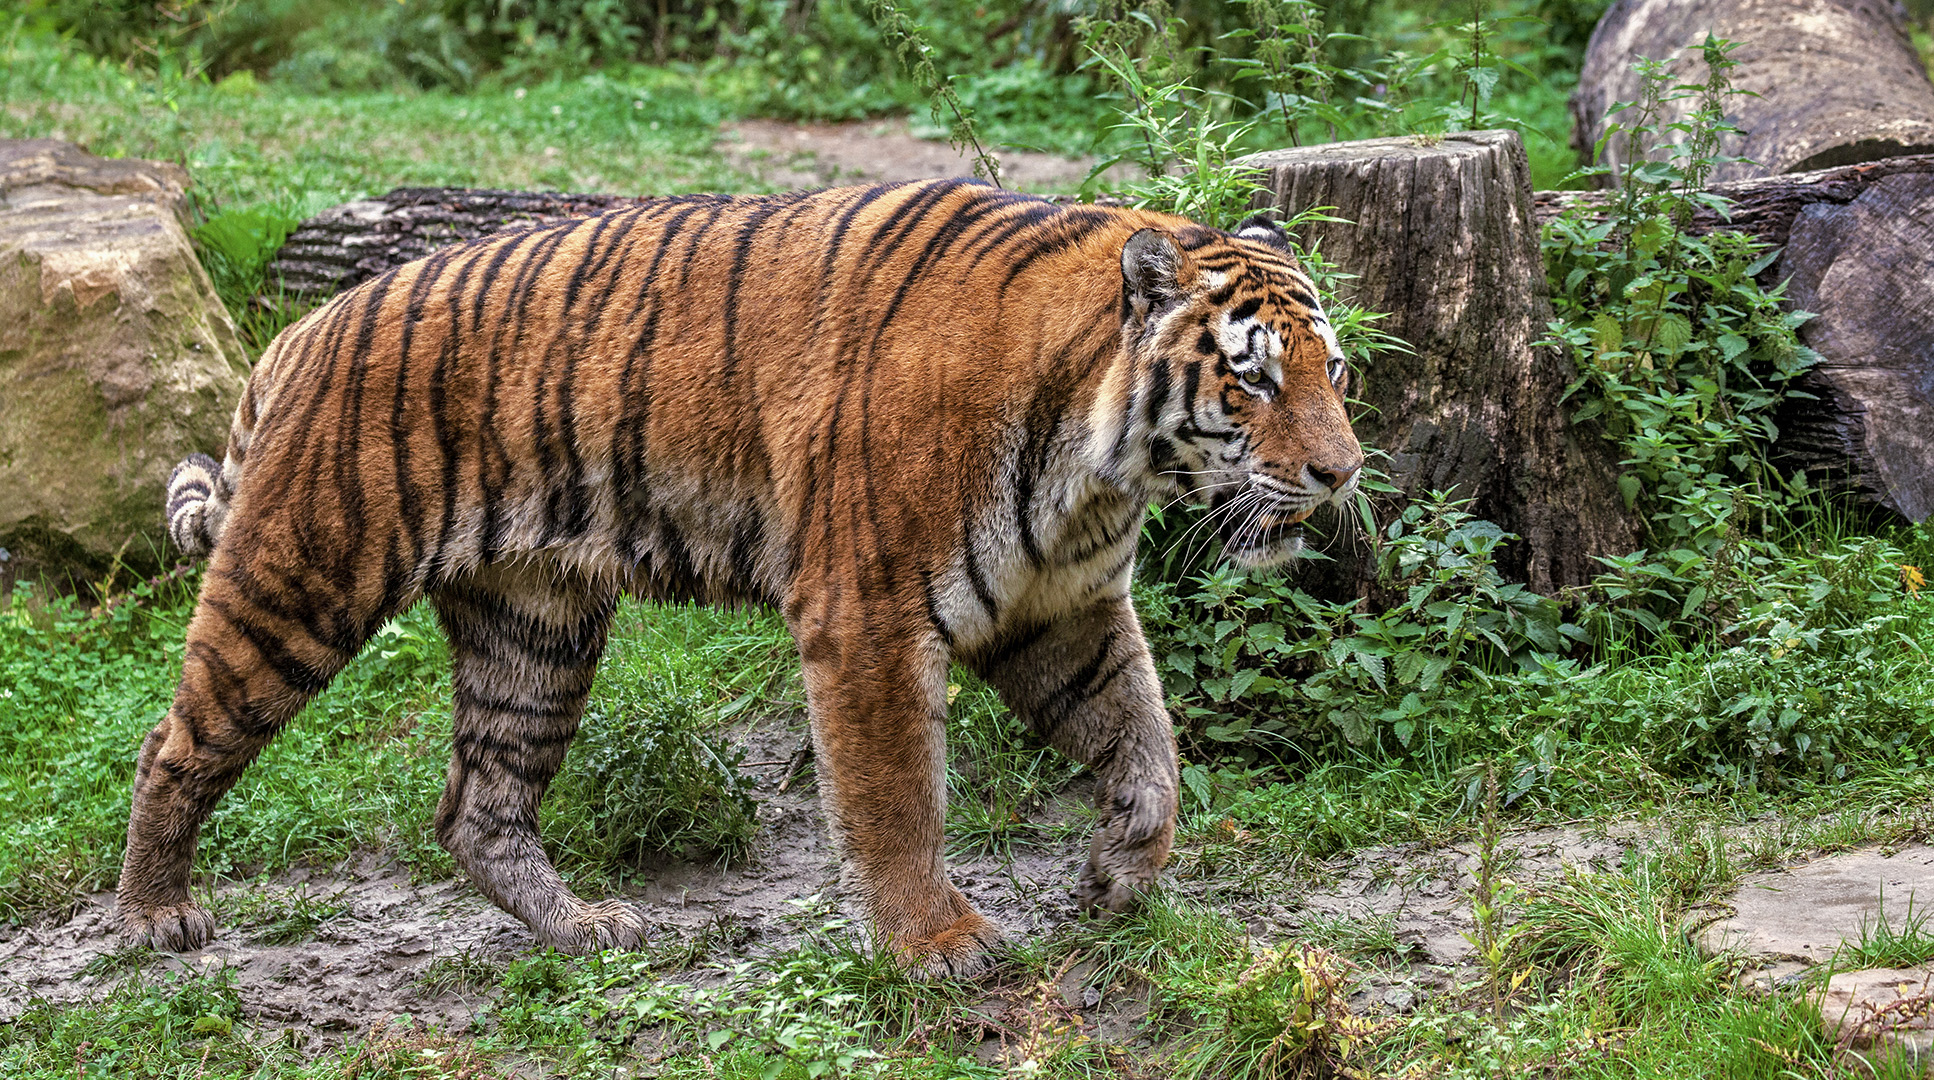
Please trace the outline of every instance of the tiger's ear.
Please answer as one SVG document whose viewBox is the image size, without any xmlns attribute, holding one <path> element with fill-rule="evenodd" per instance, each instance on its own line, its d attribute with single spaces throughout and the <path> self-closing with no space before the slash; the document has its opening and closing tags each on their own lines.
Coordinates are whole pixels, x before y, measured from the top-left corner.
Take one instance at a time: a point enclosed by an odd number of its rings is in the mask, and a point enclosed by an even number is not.
<svg viewBox="0 0 1934 1080">
<path fill-rule="evenodd" d="M 1278 250 L 1288 257 L 1290 262 L 1301 269 L 1300 261 L 1296 259 L 1290 237 L 1277 220 L 1266 214 L 1259 213 L 1246 218 L 1236 228 L 1233 233 L 1237 238 L 1263 244 Z"/>
<path fill-rule="evenodd" d="M 1187 260 L 1173 236 L 1165 230 L 1144 227 L 1131 236 L 1122 248 L 1121 265 L 1124 282 L 1124 297 L 1137 320 L 1143 319 L 1152 311 L 1174 302 L 1182 296 Z"/>
<path fill-rule="evenodd" d="M 1286 251 L 1290 249 L 1290 241 L 1288 235 L 1274 218 L 1266 214 L 1259 213 L 1245 219 L 1234 229 L 1234 235 L 1242 239 L 1263 243 Z"/>
</svg>

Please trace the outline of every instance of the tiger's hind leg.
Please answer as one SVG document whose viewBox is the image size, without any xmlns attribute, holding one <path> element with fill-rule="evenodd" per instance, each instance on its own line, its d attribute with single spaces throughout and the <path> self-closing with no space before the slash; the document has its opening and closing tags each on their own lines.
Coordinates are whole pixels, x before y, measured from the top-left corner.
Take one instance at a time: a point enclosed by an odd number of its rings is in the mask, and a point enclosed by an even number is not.
<svg viewBox="0 0 1934 1080">
<path fill-rule="evenodd" d="M 188 629 L 182 674 L 168 715 L 147 735 L 138 757 L 124 862 L 118 886 L 117 909 L 123 927 L 136 941 L 164 951 L 191 951 L 205 945 L 216 929 L 210 915 L 189 897 L 190 873 L 201 827 L 217 803 L 279 730 L 347 663 L 388 611 L 357 611 L 354 600 L 304 574 L 300 560 L 277 560 L 273 543 L 264 543 L 243 559 L 231 548 L 216 552 Z"/>
<path fill-rule="evenodd" d="M 1160 684 L 1130 603 L 1125 597 L 1107 600 L 1050 624 L 1020 633 L 979 659 L 975 666 L 1031 730 L 1070 757 L 1092 768 L 1101 785 L 1095 799 L 1100 819 L 1075 894 L 1084 909 L 1118 911 L 1134 906 L 1166 861 L 1173 838 L 1179 779 L 1176 747 Z"/>
<path fill-rule="evenodd" d="M 436 814 L 436 836 L 488 898 L 526 923 L 540 942 L 573 953 L 637 946 L 644 938 L 644 924 L 627 906 L 613 900 L 589 905 L 568 890 L 542 848 L 538 831 L 538 806 L 575 736 L 616 603 L 616 588 L 539 562 L 488 567 L 434 593 L 432 600 L 453 648 L 454 731 L 448 781 Z"/>
</svg>

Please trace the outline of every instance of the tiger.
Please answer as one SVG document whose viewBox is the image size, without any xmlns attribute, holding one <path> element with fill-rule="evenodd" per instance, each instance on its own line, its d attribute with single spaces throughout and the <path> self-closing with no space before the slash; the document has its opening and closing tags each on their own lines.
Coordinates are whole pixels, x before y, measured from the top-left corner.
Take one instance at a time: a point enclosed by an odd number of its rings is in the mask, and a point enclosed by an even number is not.
<svg viewBox="0 0 1934 1080">
<path fill-rule="evenodd" d="M 140 746 L 117 907 L 125 931 L 159 951 L 198 950 L 216 929 L 188 888 L 200 827 L 247 766 L 389 619 L 427 598 L 452 651 L 453 745 L 433 832 L 481 893 L 526 924 L 537 943 L 576 953 L 640 945 L 647 927 L 626 903 L 582 900 L 565 885 L 539 842 L 538 807 L 574 736 L 620 597 L 772 606 L 782 613 L 801 661 L 817 780 L 843 887 L 889 955 L 934 978 L 980 971 L 1002 936 L 950 880 L 943 858 L 949 663 L 983 678 L 1028 729 L 1095 777 L 1097 818 L 1073 898 L 1097 916 L 1131 909 L 1157 882 L 1177 827 L 1178 749 L 1163 690 L 1129 597 L 1139 533 L 1149 505 L 1167 499 L 1205 504 L 1227 558 L 1251 568 L 1281 563 L 1299 551 L 1304 517 L 1353 493 L 1364 458 L 1345 411 L 1348 365 L 1313 285 L 1280 225 L 1260 214 L 1229 232 L 1143 209 L 1060 203 L 971 180 L 934 180 L 768 195 L 667 197 L 455 244 L 345 291 L 282 332 L 263 353 L 236 408 L 223 460 L 192 456 L 170 477 L 167 530 L 183 552 L 207 557 L 173 704 Z"/>
</svg>

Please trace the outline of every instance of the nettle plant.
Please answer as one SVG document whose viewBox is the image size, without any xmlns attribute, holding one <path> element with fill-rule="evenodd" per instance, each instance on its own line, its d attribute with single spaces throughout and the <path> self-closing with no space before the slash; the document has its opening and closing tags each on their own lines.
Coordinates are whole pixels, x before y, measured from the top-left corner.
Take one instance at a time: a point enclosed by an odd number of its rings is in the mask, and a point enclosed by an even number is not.
<svg viewBox="0 0 1934 1080">
<path fill-rule="evenodd" d="M 1517 537 L 1472 515 L 1445 492 L 1412 503 L 1382 531 L 1377 549 L 1380 584 L 1396 599 L 1381 610 L 1316 598 L 1285 580 L 1219 567 L 1192 579 L 1192 591 L 1149 586 L 1141 599 L 1161 632 L 1156 641 L 1159 667 L 1201 751 L 1288 754 L 1293 743 L 1335 732 L 1356 746 L 1391 740 L 1393 750 L 1412 751 L 1426 723 L 1441 736 L 1457 725 L 1443 707 L 1455 688 L 1471 675 L 1534 668 L 1585 641 L 1584 631 L 1563 619 L 1561 606 L 1518 583 L 1505 582 L 1494 565 L 1497 549 Z"/>
<path fill-rule="evenodd" d="M 1809 494 L 1802 479 L 1782 477 L 1767 458 L 1778 432 L 1773 418 L 1795 379 L 1818 360 L 1795 333 L 1810 316 L 1785 309 L 1782 286 L 1767 288 L 1758 279 L 1779 254 L 1748 235 L 1720 230 L 1695 235 L 1686 228 L 1700 209 L 1725 218 L 1728 202 L 1703 188 L 1716 166 L 1730 159 L 1719 152 L 1721 137 L 1734 129 L 1725 121 L 1734 43 L 1709 37 L 1701 49 L 1708 75 L 1700 84 L 1678 84 L 1668 63 L 1640 60 L 1641 96 L 1618 107 L 1597 152 L 1615 137 L 1626 145 L 1620 195 L 1599 220 L 1588 211 L 1567 213 L 1549 227 L 1543 243 L 1556 316 L 1549 339 L 1569 349 L 1579 376 L 1568 392 L 1576 421 L 1598 418 L 1625 453 L 1619 485 L 1628 504 L 1646 512 L 1653 544 L 1648 550 L 1610 561 L 1597 593 L 1610 607 L 1607 629 L 1657 634 L 1677 623 L 1722 627 L 1738 615 L 1763 580 L 1762 560 L 1779 556 L 1753 547 L 1781 517 Z M 1685 120 L 1663 123 L 1665 104 L 1690 97 L 1696 104 Z"/>
</svg>

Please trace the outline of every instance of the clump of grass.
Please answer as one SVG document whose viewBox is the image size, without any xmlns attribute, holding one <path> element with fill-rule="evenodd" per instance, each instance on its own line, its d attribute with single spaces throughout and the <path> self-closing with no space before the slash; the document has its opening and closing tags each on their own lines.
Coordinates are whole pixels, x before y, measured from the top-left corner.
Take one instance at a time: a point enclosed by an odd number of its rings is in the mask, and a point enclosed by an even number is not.
<svg viewBox="0 0 1934 1080">
<path fill-rule="evenodd" d="M 577 861 L 609 870 L 649 853 L 663 852 L 685 859 L 715 858 L 727 864 L 747 858 L 758 823 L 750 782 L 739 770 L 745 751 L 719 736 L 716 711 L 697 688 L 668 676 L 648 675 L 598 697 L 588 709 L 570 756 L 570 768 L 561 774 L 548 799 L 551 838 Z"/>
<path fill-rule="evenodd" d="M 496 987 L 505 974 L 506 966 L 501 960 L 475 948 L 467 948 L 459 952 L 434 958 L 417 978 L 417 986 L 430 995 L 477 993 Z"/>
<path fill-rule="evenodd" d="M 1685 933 L 1679 908 L 1662 882 L 1649 873 L 1595 873 L 1572 871 L 1556 885 L 1526 891 L 1521 925 L 1513 932 L 1513 957 L 1548 973 L 1567 972 L 1570 985 L 1604 1006 L 1611 1024 L 1634 1024 L 1666 1017 L 1680 1002 L 1710 1000 L 1717 996 L 1728 970 L 1725 959 L 1703 955 Z"/>
<path fill-rule="evenodd" d="M 1016 847 L 1038 847 L 1059 837 L 1066 830 L 1034 819 L 1075 774 L 1078 765 L 1031 734 L 1001 702 L 996 691 L 965 672 L 956 670 L 947 690 L 950 698 L 948 836 L 957 853 L 1010 857 Z"/>
<path fill-rule="evenodd" d="M 1396 916 L 1394 912 L 1365 911 L 1360 913 L 1331 915 L 1311 915 L 1302 917 L 1299 938 L 1309 943 L 1322 946 L 1348 957 L 1364 960 L 1383 960 L 1400 959 L 1412 952 L 1415 947 L 1400 940 L 1396 937 Z"/>
<path fill-rule="evenodd" d="M 1886 967 L 1899 968 L 1917 967 L 1934 960 L 1934 914 L 1923 908 L 1917 909 L 1915 899 L 1911 894 L 1898 924 L 1885 915 L 1883 890 L 1872 916 L 1862 915 L 1857 939 L 1845 943 L 1834 961 L 1834 966 L 1841 969 Z"/>
<path fill-rule="evenodd" d="M 103 952 L 93 957 L 82 969 L 82 976 L 96 978 L 116 976 L 131 971 L 142 970 L 160 955 L 146 945 L 132 945 Z"/>
<path fill-rule="evenodd" d="M 313 894 L 305 884 L 291 889 L 258 886 L 226 894 L 216 905 L 219 921 L 239 923 L 252 943 L 267 945 L 288 945 L 309 939 L 319 927 L 348 912 L 343 889 L 325 896 Z"/>
</svg>

